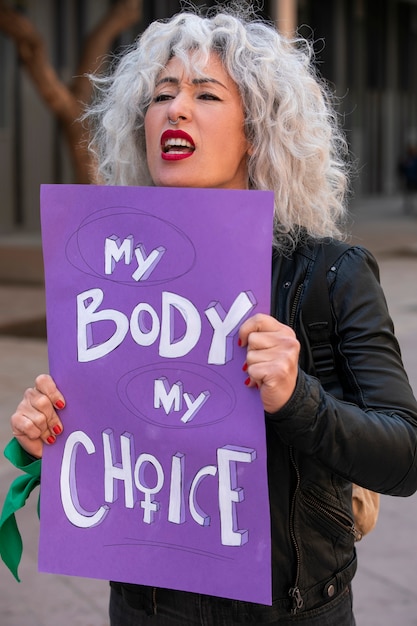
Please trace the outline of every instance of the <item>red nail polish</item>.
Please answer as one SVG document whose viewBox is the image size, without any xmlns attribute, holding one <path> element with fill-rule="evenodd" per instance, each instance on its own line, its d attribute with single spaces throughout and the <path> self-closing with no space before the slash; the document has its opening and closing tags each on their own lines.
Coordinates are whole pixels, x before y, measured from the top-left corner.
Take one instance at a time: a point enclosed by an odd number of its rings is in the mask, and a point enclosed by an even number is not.
<svg viewBox="0 0 417 626">
<path fill-rule="evenodd" d="M 241 347 L 242 345 L 242 341 L 239 337 L 237 344 L 238 342 L 238 346 Z"/>
<path fill-rule="evenodd" d="M 250 378 L 248 377 L 244 382 L 244 383 L 247 387 L 250 383 Z"/>
<path fill-rule="evenodd" d="M 56 407 L 59 409 L 63 409 L 65 405 L 65 404 L 62 400 L 58 400 L 56 403 Z"/>
<path fill-rule="evenodd" d="M 248 368 L 248 366 L 246 362 L 245 362 L 242 368 L 243 371 L 246 372 Z"/>
<path fill-rule="evenodd" d="M 52 444 L 55 442 L 55 437 L 53 437 L 52 435 L 47 438 L 47 443 Z"/>
<path fill-rule="evenodd" d="M 57 435 L 58 435 L 62 432 L 62 428 L 58 425 L 55 425 L 52 430 L 53 430 L 53 432 Z"/>
</svg>

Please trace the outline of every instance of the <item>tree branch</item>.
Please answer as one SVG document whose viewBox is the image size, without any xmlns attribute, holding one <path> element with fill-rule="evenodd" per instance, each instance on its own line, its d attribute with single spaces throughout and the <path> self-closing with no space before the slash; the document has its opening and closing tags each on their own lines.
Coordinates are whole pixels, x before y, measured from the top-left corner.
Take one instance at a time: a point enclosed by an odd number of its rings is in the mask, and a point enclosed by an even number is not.
<svg viewBox="0 0 417 626">
<path fill-rule="evenodd" d="M 91 86 L 86 74 L 97 72 L 99 68 L 109 51 L 114 40 L 123 32 L 137 23 L 141 18 L 142 14 L 143 0 L 118 0 L 110 9 L 86 39 L 79 65 L 77 69 L 77 75 L 74 79 L 72 87 L 72 91 L 76 97 L 84 102 L 89 101 L 91 97 Z"/>
<path fill-rule="evenodd" d="M 68 88 L 64 85 L 51 65 L 47 56 L 45 46 L 42 38 L 29 20 L 19 12 L 0 4 L 0 29 L 15 41 L 18 54 L 41 97 L 56 116 L 63 122 L 70 122 L 79 114 L 80 108 Z"/>
<path fill-rule="evenodd" d="M 141 17 L 143 4 L 142 0 L 119 0 L 112 6 L 87 39 L 76 76 L 70 86 L 65 85 L 53 67 L 48 58 L 44 41 L 32 23 L 23 14 L 12 8 L 6 6 L 4 0 L 0 0 L 0 30 L 14 40 L 19 57 L 41 97 L 61 124 L 68 144 L 76 176 L 78 182 L 88 182 L 92 179 L 91 164 L 87 149 L 86 132 L 79 120 L 83 107 L 91 98 L 91 86 L 86 74 L 96 71 L 108 52 L 114 39 L 124 31 L 139 21 Z"/>
</svg>

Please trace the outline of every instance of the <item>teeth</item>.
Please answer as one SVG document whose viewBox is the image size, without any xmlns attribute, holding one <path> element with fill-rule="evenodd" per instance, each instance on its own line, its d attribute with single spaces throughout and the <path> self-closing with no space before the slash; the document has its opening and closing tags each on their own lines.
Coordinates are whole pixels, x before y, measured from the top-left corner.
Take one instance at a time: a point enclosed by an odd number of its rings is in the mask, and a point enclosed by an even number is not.
<svg viewBox="0 0 417 626">
<path fill-rule="evenodd" d="M 165 141 L 165 148 L 172 146 L 177 146 L 186 147 L 192 149 L 193 149 L 193 145 L 191 143 L 184 139 L 180 138 L 170 138 Z"/>
</svg>

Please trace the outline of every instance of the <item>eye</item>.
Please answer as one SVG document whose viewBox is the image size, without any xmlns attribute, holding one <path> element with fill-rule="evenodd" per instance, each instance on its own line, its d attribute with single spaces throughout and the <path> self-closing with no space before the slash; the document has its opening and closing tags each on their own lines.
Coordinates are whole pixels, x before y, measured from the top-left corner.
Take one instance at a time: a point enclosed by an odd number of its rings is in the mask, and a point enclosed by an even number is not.
<svg viewBox="0 0 417 626">
<path fill-rule="evenodd" d="M 201 93 L 203 94 L 199 94 L 198 98 L 203 100 L 220 101 L 222 100 L 216 95 L 212 93 Z"/>
<path fill-rule="evenodd" d="M 169 100 L 173 98 L 173 96 L 169 94 L 162 93 L 157 95 L 153 98 L 153 100 L 155 103 Z"/>
</svg>

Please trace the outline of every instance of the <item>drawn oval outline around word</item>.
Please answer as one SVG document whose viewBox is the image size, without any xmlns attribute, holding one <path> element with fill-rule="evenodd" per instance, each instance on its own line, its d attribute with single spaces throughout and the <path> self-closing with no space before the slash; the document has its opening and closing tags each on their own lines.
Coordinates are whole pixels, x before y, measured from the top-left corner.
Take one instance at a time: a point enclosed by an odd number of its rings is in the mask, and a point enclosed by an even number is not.
<svg viewBox="0 0 417 626">
<path fill-rule="evenodd" d="M 115 206 L 99 210 L 90 215 L 82 221 L 77 229 L 68 240 L 65 253 L 68 262 L 82 273 L 116 283 L 137 287 L 163 284 L 184 276 L 193 269 L 196 259 L 196 251 L 194 245 L 188 235 L 174 224 L 159 217 L 133 207 Z M 122 239 L 133 237 L 135 247 L 144 244 L 147 253 L 158 247 L 163 246 L 166 250 L 164 257 L 152 275 L 142 282 L 133 280 L 131 276 L 134 267 L 125 267 L 122 276 L 116 274 L 106 275 L 104 270 L 103 255 L 105 240 L 115 235 Z M 100 238 L 100 248 L 91 244 Z M 121 222 L 123 222 L 123 232 L 122 232 Z M 177 255 L 180 249 L 182 254 Z"/>
<path fill-rule="evenodd" d="M 233 412 L 236 404 L 236 397 L 234 389 L 224 378 L 208 367 L 186 362 L 177 364 L 165 365 L 154 363 L 128 372 L 121 377 L 117 384 L 117 391 L 119 399 L 128 410 L 143 421 L 161 427 L 178 429 L 203 427 L 220 422 Z M 155 409 L 153 405 L 154 394 L 152 385 L 154 381 L 166 378 L 172 387 L 181 381 L 184 392 L 191 392 L 196 396 L 201 392 L 208 392 L 210 396 L 198 415 L 190 422 L 183 422 L 181 418 L 186 409 L 185 405 L 179 411 L 174 410 L 167 415 L 163 408 Z"/>
</svg>

